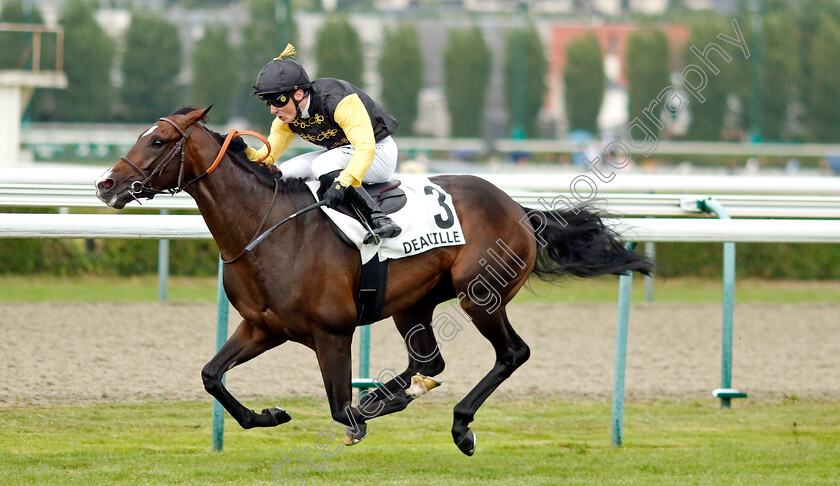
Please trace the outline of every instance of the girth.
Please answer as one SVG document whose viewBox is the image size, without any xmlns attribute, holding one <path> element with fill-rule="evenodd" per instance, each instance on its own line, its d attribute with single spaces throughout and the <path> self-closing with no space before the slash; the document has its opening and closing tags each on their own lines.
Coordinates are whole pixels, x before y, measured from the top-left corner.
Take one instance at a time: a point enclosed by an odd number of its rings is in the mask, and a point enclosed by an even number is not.
<svg viewBox="0 0 840 486">
<path fill-rule="evenodd" d="M 380 261 L 378 255 L 374 255 L 372 259 L 362 265 L 360 273 L 358 293 L 354 298 L 357 310 L 357 324 L 362 325 L 370 324 L 380 319 L 384 301 L 387 280 L 389 260 Z M 381 210 L 387 214 L 393 213 L 404 207 L 407 202 L 407 197 L 404 191 L 398 187 L 402 183 L 397 180 L 391 180 L 380 183 L 361 185 L 379 205 Z M 353 248 L 357 248 L 329 218 L 325 218 L 341 241 Z M 346 201 L 335 209 L 344 214 L 358 220 L 359 216 Z M 317 193 L 320 201 L 329 185 L 322 183 Z"/>
<path fill-rule="evenodd" d="M 366 325 L 378 321 L 381 317 L 382 310 L 384 302 L 388 271 L 389 260 L 380 261 L 378 255 L 374 255 L 372 259 L 362 265 L 359 281 L 359 289 L 357 297 L 355 300 L 357 311 L 357 323 L 360 325 Z"/>
</svg>

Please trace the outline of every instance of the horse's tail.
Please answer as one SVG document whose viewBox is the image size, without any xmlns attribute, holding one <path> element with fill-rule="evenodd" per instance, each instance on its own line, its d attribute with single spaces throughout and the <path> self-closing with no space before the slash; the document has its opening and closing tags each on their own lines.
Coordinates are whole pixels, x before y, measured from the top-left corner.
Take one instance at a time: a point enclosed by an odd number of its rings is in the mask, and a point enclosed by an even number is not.
<svg viewBox="0 0 840 486">
<path fill-rule="evenodd" d="M 564 210 L 557 209 L 548 211 L 535 210 L 523 207 L 534 231 L 534 236 L 537 240 L 538 252 L 533 273 L 543 280 L 549 281 L 565 275 L 572 275 L 580 277 L 590 277 L 608 274 L 620 274 L 629 271 L 635 271 L 648 275 L 652 274 L 655 266 L 653 261 L 641 254 L 626 249 L 618 234 L 612 229 L 605 226 L 601 218 L 589 206 L 581 206 Z"/>
</svg>

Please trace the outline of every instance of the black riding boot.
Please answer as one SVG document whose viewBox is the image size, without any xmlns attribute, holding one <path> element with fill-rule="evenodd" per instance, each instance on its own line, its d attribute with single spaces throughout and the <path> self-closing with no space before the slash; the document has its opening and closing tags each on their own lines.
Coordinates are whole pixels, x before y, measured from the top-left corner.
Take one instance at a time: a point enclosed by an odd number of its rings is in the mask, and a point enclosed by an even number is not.
<svg viewBox="0 0 840 486">
<path fill-rule="evenodd" d="M 373 241 L 375 235 L 381 238 L 390 238 L 398 236 L 401 232 L 401 228 L 382 212 L 378 205 L 365 190 L 360 187 L 349 186 L 346 191 L 349 202 L 359 209 L 363 216 L 369 221 L 373 234 L 368 233 L 365 238 L 364 243 L 367 244 Z"/>
</svg>

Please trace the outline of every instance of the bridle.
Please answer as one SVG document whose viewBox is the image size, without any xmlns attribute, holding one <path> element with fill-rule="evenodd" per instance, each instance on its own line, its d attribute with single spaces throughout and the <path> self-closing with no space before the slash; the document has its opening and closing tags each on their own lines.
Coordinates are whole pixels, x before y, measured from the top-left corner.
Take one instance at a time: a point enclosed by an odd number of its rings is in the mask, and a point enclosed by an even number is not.
<svg viewBox="0 0 840 486">
<path fill-rule="evenodd" d="M 120 158 L 137 172 L 144 180 L 132 182 L 128 190 L 132 197 L 140 204 L 139 195 L 144 195 L 151 199 L 157 194 L 166 193 L 172 195 L 182 192 L 190 185 L 207 176 L 215 170 L 223 158 L 230 143 L 234 138 L 240 135 L 250 135 L 259 139 L 265 144 L 267 151 L 265 156 L 254 162 L 259 163 L 266 159 L 271 151 L 269 142 L 259 133 L 247 130 L 231 130 L 227 135 L 213 163 L 203 173 L 182 185 L 184 170 L 185 154 L 184 150 L 185 144 L 195 126 L 195 122 L 191 123 L 185 131 L 168 117 L 161 117 L 158 121 L 164 121 L 172 125 L 182 136 L 175 145 L 152 170 L 148 175 L 124 155 Z M 287 217 L 264 232 L 262 230 L 272 209 L 279 190 L 279 182 L 275 180 L 272 198 L 267 210 L 250 243 L 235 257 L 229 260 L 222 258 L 222 262 L 226 264 L 234 263 L 260 243 L 281 225 L 300 215 L 324 205 L 325 201 L 319 201 L 300 210 Z M 161 174 L 177 155 L 179 159 L 178 181 L 175 187 L 161 190 L 155 189 L 146 185 Z"/>
<path fill-rule="evenodd" d="M 152 170 L 148 175 L 135 164 L 126 156 L 119 157 L 137 172 L 144 180 L 132 182 L 128 190 L 132 197 L 140 204 L 139 195 L 145 195 L 150 199 L 158 194 L 165 193 L 173 195 L 184 191 L 187 187 L 213 172 L 222 160 L 231 140 L 235 137 L 243 134 L 257 137 L 265 144 L 268 149 L 265 156 L 257 162 L 262 162 L 270 152 L 270 146 L 267 140 L 256 132 L 231 130 L 228 134 L 213 164 L 203 173 L 182 185 L 184 175 L 185 145 L 195 126 L 195 121 L 187 127 L 186 131 L 168 117 L 161 117 L 158 121 L 164 121 L 170 124 L 181 134 L 181 138 L 177 141 L 173 147 Z M 159 176 L 177 156 L 179 160 L 178 179 L 176 187 L 160 190 L 147 186 L 147 184 Z"/>
<path fill-rule="evenodd" d="M 167 193 L 173 195 L 182 191 L 189 185 L 199 179 L 203 175 L 189 182 L 182 187 L 185 157 L 184 146 L 186 141 L 192 132 L 195 124 L 191 124 L 185 131 L 170 119 L 166 117 L 162 117 L 158 121 L 165 121 L 172 125 L 181 135 L 181 137 L 172 148 L 151 171 L 148 175 L 126 156 L 119 157 L 120 159 L 136 171 L 143 179 L 140 181 L 133 181 L 128 190 L 132 197 L 140 204 L 139 195 L 147 195 L 151 200 L 156 194 Z M 158 190 L 145 185 L 159 176 L 178 155 L 180 163 L 178 181 L 176 187 L 163 190 Z"/>
</svg>

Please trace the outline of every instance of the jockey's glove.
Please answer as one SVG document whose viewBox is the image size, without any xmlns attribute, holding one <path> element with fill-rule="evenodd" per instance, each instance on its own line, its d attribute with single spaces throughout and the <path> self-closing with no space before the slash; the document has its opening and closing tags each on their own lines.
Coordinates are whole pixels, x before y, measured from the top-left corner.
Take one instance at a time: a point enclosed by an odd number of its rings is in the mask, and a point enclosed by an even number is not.
<svg viewBox="0 0 840 486">
<path fill-rule="evenodd" d="M 346 190 L 346 186 L 342 185 L 340 181 L 336 178 L 331 184 L 324 194 L 323 198 L 326 203 L 327 207 L 334 208 L 342 203 L 344 199 Z"/>
<path fill-rule="evenodd" d="M 241 136 L 236 136 L 238 137 L 233 138 L 228 146 L 228 150 L 235 153 L 244 152 L 248 147 L 247 143 L 243 140 Z"/>
</svg>

